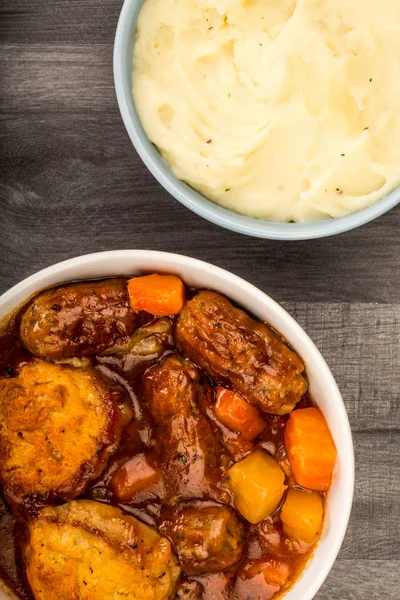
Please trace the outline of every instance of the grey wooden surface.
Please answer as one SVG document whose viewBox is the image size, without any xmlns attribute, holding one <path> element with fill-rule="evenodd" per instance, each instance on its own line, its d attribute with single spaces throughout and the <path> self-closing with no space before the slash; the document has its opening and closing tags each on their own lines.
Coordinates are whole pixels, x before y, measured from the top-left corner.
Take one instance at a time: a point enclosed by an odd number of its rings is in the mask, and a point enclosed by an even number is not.
<svg viewBox="0 0 400 600">
<path fill-rule="evenodd" d="M 1 0 L 0 9 L 1 54 L 0 59 L 0 148 L 1 178 L 0 201 L 0 293 L 37 270 L 65 258 L 89 252 L 121 248 L 147 248 L 178 252 L 210 261 L 248 279 L 284 305 L 306 329 L 325 356 L 342 390 L 353 429 L 356 455 L 356 492 L 350 526 L 340 555 L 317 600 L 373 600 L 400 599 L 400 207 L 356 231 L 332 238 L 300 243 L 283 243 L 246 238 L 209 224 L 179 205 L 155 182 L 134 151 L 123 126 L 115 100 L 112 76 L 112 44 L 122 0 Z"/>
</svg>

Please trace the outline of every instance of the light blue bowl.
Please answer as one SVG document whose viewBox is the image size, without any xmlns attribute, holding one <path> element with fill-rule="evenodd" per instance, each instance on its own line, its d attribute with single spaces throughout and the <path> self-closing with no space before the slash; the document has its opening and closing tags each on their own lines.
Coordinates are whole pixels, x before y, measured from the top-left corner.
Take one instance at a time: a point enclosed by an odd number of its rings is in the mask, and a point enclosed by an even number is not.
<svg viewBox="0 0 400 600">
<path fill-rule="evenodd" d="M 143 129 L 134 106 L 132 95 L 132 60 L 133 44 L 137 18 L 144 0 L 125 0 L 120 16 L 117 28 L 114 47 L 114 79 L 117 98 L 121 114 L 129 136 L 140 157 L 153 175 L 168 192 L 189 209 L 208 220 L 225 228 L 255 237 L 282 240 L 301 240 L 319 238 L 345 232 L 371 221 L 400 203 L 400 187 L 386 197 L 367 208 L 345 217 L 315 221 L 306 223 L 284 223 L 261 220 L 241 215 L 220 206 L 209 200 L 183 182 L 178 180 L 164 161 L 157 149 L 148 139 Z"/>
</svg>

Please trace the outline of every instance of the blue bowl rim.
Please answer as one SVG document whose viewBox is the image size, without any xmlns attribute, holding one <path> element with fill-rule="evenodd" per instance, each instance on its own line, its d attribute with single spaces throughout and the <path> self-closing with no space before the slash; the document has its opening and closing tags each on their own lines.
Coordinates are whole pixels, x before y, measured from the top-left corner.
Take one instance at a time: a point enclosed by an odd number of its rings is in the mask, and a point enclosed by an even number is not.
<svg viewBox="0 0 400 600">
<path fill-rule="evenodd" d="M 287 223 L 267 221 L 246 216 L 224 208 L 206 198 L 174 175 L 144 131 L 136 111 L 132 96 L 132 60 L 133 34 L 143 0 L 125 0 L 121 10 L 115 37 L 113 61 L 114 81 L 117 100 L 124 124 L 132 143 L 145 165 L 162 186 L 174 197 L 185 206 L 203 218 L 224 228 L 253 237 L 278 240 L 303 240 L 321 238 L 345 232 L 358 227 L 375 219 L 400 203 L 400 186 L 381 200 L 362 210 L 344 217 L 301 223 Z"/>
</svg>

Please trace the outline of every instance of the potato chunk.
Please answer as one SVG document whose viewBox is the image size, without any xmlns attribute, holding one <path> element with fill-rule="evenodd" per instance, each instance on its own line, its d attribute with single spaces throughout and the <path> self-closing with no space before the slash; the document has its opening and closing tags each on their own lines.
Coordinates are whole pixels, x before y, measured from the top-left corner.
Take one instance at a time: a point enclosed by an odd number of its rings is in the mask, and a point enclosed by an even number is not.
<svg viewBox="0 0 400 600">
<path fill-rule="evenodd" d="M 234 496 L 235 505 L 244 518 L 253 523 L 258 523 L 274 512 L 278 505 L 286 488 L 284 484 L 285 476 L 279 466 L 274 459 L 263 450 L 256 450 L 241 461 L 235 464 L 228 472 L 229 480 L 229 484 Z"/>
<path fill-rule="evenodd" d="M 311 492 L 294 489 L 290 489 L 288 493 L 280 514 L 285 533 L 293 538 L 301 540 L 307 543 L 313 543 L 321 530 L 323 515 L 323 506 L 322 499 L 319 493 L 315 492 Z"/>
</svg>

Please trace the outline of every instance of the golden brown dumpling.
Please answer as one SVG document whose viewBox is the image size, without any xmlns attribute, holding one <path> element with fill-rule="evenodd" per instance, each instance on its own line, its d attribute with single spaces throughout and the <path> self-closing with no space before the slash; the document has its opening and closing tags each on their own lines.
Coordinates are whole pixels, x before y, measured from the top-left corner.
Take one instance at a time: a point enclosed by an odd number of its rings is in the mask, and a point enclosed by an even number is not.
<svg viewBox="0 0 400 600">
<path fill-rule="evenodd" d="M 29 521 L 29 539 L 24 554 L 27 578 L 35 600 L 169 600 L 174 598 L 180 571 L 168 540 L 162 537 L 153 529 L 130 516 L 125 515 L 120 509 L 89 500 L 70 501 L 62 506 L 42 508 L 38 518 Z"/>
<path fill-rule="evenodd" d="M 29 497 L 34 502 L 55 498 L 71 499 L 82 493 L 90 481 L 99 476 L 111 455 L 118 447 L 123 424 L 118 404 L 125 395 L 121 387 L 107 383 L 94 368 L 76 368 L 37 360 L 22 367 L 17 377 L 0 380 L 0 481 L 9 500 L 18 502 Z"/>
</svg>

